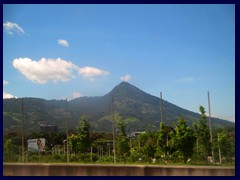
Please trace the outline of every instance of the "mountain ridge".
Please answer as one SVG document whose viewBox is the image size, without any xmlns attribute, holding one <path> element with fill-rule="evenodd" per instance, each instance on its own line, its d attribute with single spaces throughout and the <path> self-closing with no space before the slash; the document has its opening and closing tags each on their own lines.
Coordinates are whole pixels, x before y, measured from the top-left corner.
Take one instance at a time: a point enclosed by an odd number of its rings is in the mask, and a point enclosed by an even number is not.
<svg viewBox="0 0 240 180">
<path fill-rule="evenodd" d="M 68 104 L 69 116 L 69 128 L 74 130 L 79 122 L 81 115 L 85 114 L 87 115 L 87 119 L 91 125 L 91 131 L 111 131 L 112 96 L 114 99 L 114 108 L 116 116 L 121 115 L 126 125 L 126 130 L 129 132 L 151 129 L 149 130 L 156 130 L 159 128 L 160 116 L 160 98 L 149 94 L 145 92 L 133 85 L 127 82 L 122 82 L 116 86 L 108 93 L 102 96 L 88 97 L 81 97 L 71 100 L 66 104 L 66 100 L 46 100 L 39 98 L 24 98 L 25 122 L 25 127 L 30 131 L 39 131 L 39 123 L 51 124 L 59 126 L 59 131 L 64 131 L 66 123 L 66 106 Z M 199 119 L 200 114 L 184 109 L 165 100 L 163 100 L 163 114 L 164 122 L 169 126 L 173 126 L 176 121 L 182 116 L 185 118 L 190 126 Z M 21 119 L 21 99 L 4 99 L 3 104 L 3 117 L 4 131 L 7 132 L 12 130 L 11 126 L 18 126 Z M 235 126 L 235 123 L 229 121 L 216 118 L 212 118 L 213 127 Z"/>
</svg>

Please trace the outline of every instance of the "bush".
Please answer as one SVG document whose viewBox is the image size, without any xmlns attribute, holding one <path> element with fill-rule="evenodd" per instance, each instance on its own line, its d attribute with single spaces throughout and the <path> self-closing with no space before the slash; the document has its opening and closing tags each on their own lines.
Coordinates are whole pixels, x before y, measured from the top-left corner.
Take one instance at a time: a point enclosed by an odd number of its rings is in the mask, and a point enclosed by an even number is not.
<svg viewBox="0 0 240 180">
<path fill-rule="evenodd" d="M 108 162 L 113 162 L 113 157 L 109 156 L 102 156 L 104 157 L 100 157 L 97 161 L 98 162 L 105 162 L 103 163 Z"/>
<path fill-rule="evenodd" d="M 66 162 L 66 157 L 67 159 L 66 155 L 62 154 L 55 154 L 52 156 L 54 161 L 62 162 Z"/>
<path fill-rule="evenodd" d="M 34 155 L 36 154 L 28 156 L 28 161 L 33 162 L 35 162 L 39 161 L 39 155 Z"/>
<path fill-rule="evenodd" d="M 130 151 L 130 155 L 127 159 L 127 161 L 132 162 L 138 162 L 141 157 L 141 153 L 136 149 L 135 148 L 131 148 Z"/>
<path fill-rule="evenodd" d="M 78 162 L 78 156 L 74 154 L 70 154 L 69 159 L 70 162 Z"/>
<path fill-rule="evenodd" d="M 3 157 L 3 161 L 6 162 L 17 162 L 18 160 L 21 161 L 21 156 L 19 159 L 19 155 L 11 154 L 13 155 L 7 156 L 4 155 Z"/>
<path fill-rule="evenodd" d="M 82 162 L 86 163 L 87 162 L 91 162 L 91 153 L 82 153 L 78 154 L 70 154 L 69 160 L 71 161 L 69 162 Z M 92 162 L 94 162 L 98 160 L 98 158 L 96 154 L 94 152 L 92 155 Z"/>
</svg>

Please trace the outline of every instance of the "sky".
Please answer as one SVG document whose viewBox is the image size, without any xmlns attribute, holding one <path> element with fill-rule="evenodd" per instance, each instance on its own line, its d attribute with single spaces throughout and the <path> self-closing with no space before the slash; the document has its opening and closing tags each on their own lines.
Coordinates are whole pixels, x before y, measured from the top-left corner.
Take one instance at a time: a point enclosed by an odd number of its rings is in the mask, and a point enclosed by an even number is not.
<svg viewBox="0 0 240 180">
<path fill-rule="evenodd" d="M 103 96 L 109 92 L 122 81 L 126 81 L 152 95 L 159 97 L 161 91 L 163 99 L 185 109 L 195 112 L 199 112 L 199 106 L 203 105 L 208 115 L 208 98 L 207 94 L 209 90 L 211 112 L 212 116 L 235 122 L 235 5 L 229 4 L 212 4 L 190 5 L 180 4 L 176 5 L 168 4 L 123 4 L 119 5 L 101 4 L 86 4 L 60 5 L 56 4 L 36 5 L 18 5 L 3 5 L 3 98 L 9 98 L 34 97 L 46 99 L 59 99 L 68 98 L 68 100 L 83 96 Z"/>
</svg>

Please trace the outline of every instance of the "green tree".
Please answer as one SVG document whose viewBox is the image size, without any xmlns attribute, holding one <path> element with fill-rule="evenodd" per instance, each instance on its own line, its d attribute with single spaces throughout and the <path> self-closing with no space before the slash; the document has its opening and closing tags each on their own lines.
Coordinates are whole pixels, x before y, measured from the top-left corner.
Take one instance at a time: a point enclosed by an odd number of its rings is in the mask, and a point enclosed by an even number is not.
<svg viewBox="0 0 240 180">
<path fill-rule="evenodd" d="M 78 135 L 73 134 L 69 136 L 68 139 L 69 143 L 69 147 L 72 153 L 77 154 L 79 152 L 80 148 L 80 139 Z"/>
<path fill-rule="evenodd" d="M 175 147 L 183 156 L 184 163 L 191 157 L 194 151 L 193 149 L 195 144 L 196 139 L 194 135 L 194 131 L 188 126 L 187 125 L 186 121 L 184 118 L 180 118 L 178 121 L 178 123 L 176 126 L 175 130 L 175 134 L 173 137 L 173 144 Z"/>
<path fill-rule="evenodd" d="M 129 140 L 126 134 L 125 129 L 125 124 L 124 124 L 121 116 L 118 116 L 118 127 L 119 131 L 116 139 L 116 143 L 117 153 L 120 157 L 124 158 L 124 162 L 126 160 L 126 156 L 129 152 L 130 148 L 129 144 Z"/>
<path fill-rule="evenodd" d="M 218 131 L 217 137 L 217 141 L 219 153 L 221 153 L 221 158 L 225 160 L 225 161 L 229 161 L 232 162 L 232 158 L 234 157 L 235 153 L 234 147 L 235 147 L 234 139 L 233 134 L 232 132 L 228 132 L 227 129 L 221 129 L 219 133 Z"/>
<path fill-rule="evenodd" d="M 160 124 L 160 128 L 158 133 L 157 142 L 157 153 L 156 151 L 157 156 L 161 156 L 164 155 L 164 158 L 166 156 L 167 152 L 167 143 L 168 139 L 167 141 L 168 136 L 167 127 L 166 127 L 164 122 L 161 122 Z"/>
<path fill-rule="evenodd" d="M 13 151 L 13 146 L 14 146 L 11 139 L 7 139 L 5 140 L 4 141 L 4 147 L 3 151 L 4 149 L 3 155 L 4 153 L 4 160 L 6 160 L 11 159 L 11 158 Z"/>
<path fill-rule="evenodd" d="M 78 130 L 79 143 L 79 148 L 81 152 L 85 152 L 89 150 L 90 146 L 91 146 L 90 135 L 89 128 L 90 130 L 90 125 L 91 124 L 87 123 L 86 119 L 86 115 L 82 115 L 81 118 L 80 125 L 79 123 Z"/>
<path fill-rule="evenodd" d="M 210 131 L 208 126 L 207 123 L 205 112 L 205 110 L 203 106 L 201 106 L 200 105 L 199 110 L 201 114 L 200 118 L 198 122 L 198 124 L 194 123 L 195 131 L 196 131 L 195 133 L 197 137 L 197 145 L 196 150 L 197 148 L 197 153 L 201 160 L 207 160 L 207 158 L 211 153 L 211 148 L 210 135 Z"/>
<path fill-rule="evenodd" d="M 155 153 L 156 153 L 157 143 L 157 136 L 158 136 L 157 132 L 152 132 L 148 130 L 144 133 L 142 133 L 139 135 L 139 139 L 141 143 L 140 152 L 142 152 L 143 156 L 143 160 L 148 161 L 150 161 L 151 158 L 154 157 Z"/>
</svg>

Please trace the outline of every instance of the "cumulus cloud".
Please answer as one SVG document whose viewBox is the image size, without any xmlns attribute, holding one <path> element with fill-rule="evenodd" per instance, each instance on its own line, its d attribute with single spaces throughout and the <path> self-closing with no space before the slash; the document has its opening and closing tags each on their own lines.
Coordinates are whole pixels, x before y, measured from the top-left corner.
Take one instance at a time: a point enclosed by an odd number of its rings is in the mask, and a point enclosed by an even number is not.
<svg viewBox="0 0 240 180">
<path fill-rule="evenodd" d="M 10 83 L 8 81 L 4 80 L 3 81 L 3 85 L 8 85 Z"/>
<path fill-rule="evenodd" d="M 127 82 L 131 80 L 132 79 L 131 75 L 127 74 L 128 75 L 123 76 L 120 78 L 122 81 L 126 81 Z"/>
<path fill-rule="evenodd" d="M 196 81 L 195 80 L 195 78 L 193 77 L 187 77 L 177 80 L 178 83 L 188 83 Z"/>
<path fill-rule="evenodd" d="M 29 58 L 18 58 L 13 60 L 13 64 L 14 68 L 15 68 L 26 77 L 32 81 L 38 83 L 43 84 L 49 81 L 52 81 L 56 83 L 59 81 L 68 81 L 73 78 L 74 78 L 73 72 L 74 70 L 84 77 L 90 80 L 94 80 L 94 78 L 92 77 L 99 76 L 107 75 L 110 73 L 109 72 L 92 67 L 85 67 L 81 68 L 69 61 L 66 61 L 60 58 L 54 59 L 50 59 L 42 58 L 38 61 L 33 60 Z"/>
<path fill-rule="evenodd" d="M 3 99 L 16 98 L 17 98 L 17 97 L 3 91 Z M 4 80 L 3 81 L 3 86 L 6 85 L 10 84 L 9 83 L 8 81 Z"/>
<path fill-rule="evenodd" d="M 17 98 L 17 97 L 5 92 L 3 92 L 3 99 Z"/>
<path fill-rule="evenodd" d="M 59 81 L 67 81 L 74 77 L 72 74 L 72 70 L 75 66 L 73 63 L 63 60 L 59 58 L 55 59 L 48 59 L 42 58 L 38 61 L 35 61 L 31 59 L 27 58 L 19 58 L 13 60 L 13 66 L 26 77 L 32 81 L 35 82 L 42 84 L 46 83 L 48 81 L 54 81 L 55 83 Z"/>
<path fill-rule="evenodd" d="M 69 44 L 66 40 L 60 39 L 58 40 L 58 44 L 65 47 L 69 47 Z"/>
<path fill-rule="evenodd" d="M 14 32 L 19 32 L 23 34 L 25 33 L 23 29 L 24 28 L 22 28 L 16 23 L 11 22 L 7 21 L 8 22 L 3 23 L 3 26 L 7 33 L 12 34 L 14 34 Z"/>
<path fill-rule="evenodd" d="M 106 71 L 93 67 L 84 67 L 82 68 L 78 68 L 78 73 L 84 77 L 91 81 L 96 80 L 92 77 L 99 76 L 105 76 L 111 74 L 107 71 Z"/>
</svg>

